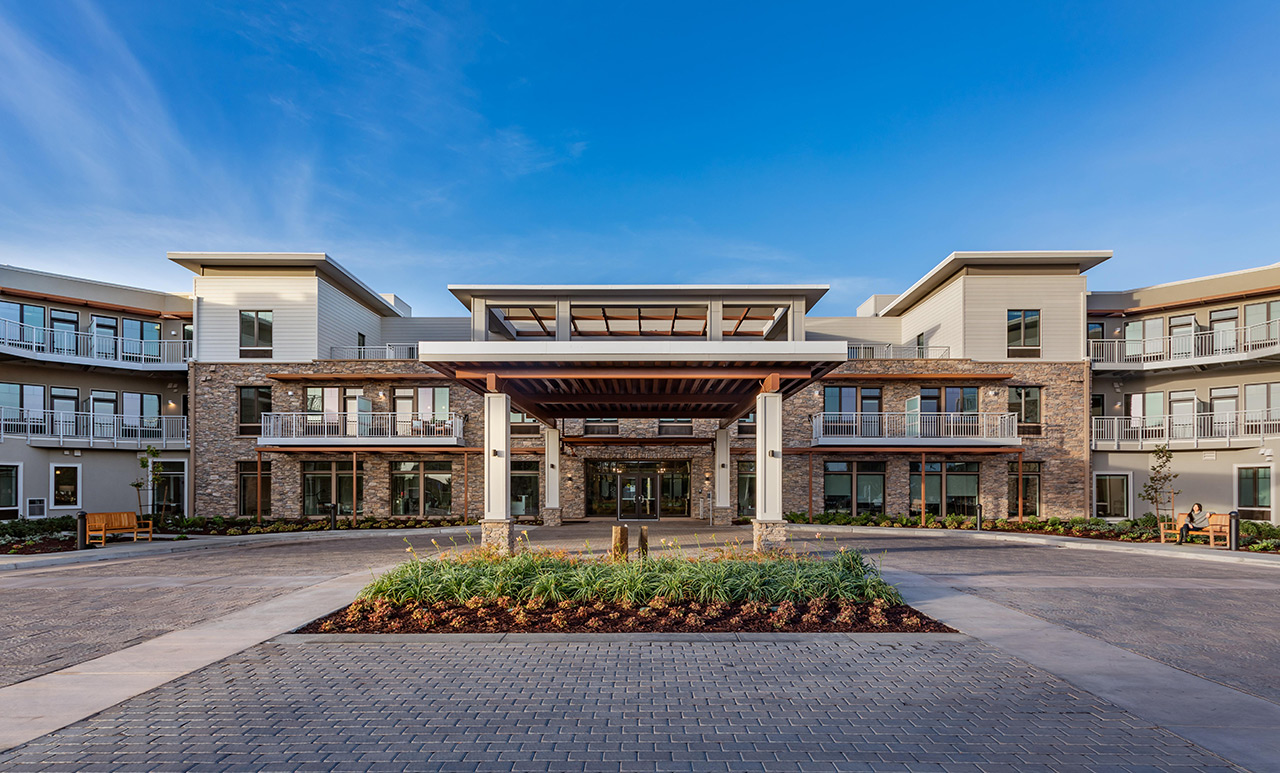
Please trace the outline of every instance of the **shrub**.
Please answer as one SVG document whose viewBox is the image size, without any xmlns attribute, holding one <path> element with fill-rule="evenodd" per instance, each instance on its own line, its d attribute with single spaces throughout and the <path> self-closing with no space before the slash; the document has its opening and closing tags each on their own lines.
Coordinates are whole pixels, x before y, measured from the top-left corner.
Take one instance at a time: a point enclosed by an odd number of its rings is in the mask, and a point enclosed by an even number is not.
<svg viewBox="0 0 1280 773">
<path fill-rule="evenodd" d="M 67 515 L 32 519 L 21 519 L 0 522 L 0 541 L 13 541 L 54 535 L 64 532 L 73 532 L 77 529 L 75 516 Z"/>
</svg>

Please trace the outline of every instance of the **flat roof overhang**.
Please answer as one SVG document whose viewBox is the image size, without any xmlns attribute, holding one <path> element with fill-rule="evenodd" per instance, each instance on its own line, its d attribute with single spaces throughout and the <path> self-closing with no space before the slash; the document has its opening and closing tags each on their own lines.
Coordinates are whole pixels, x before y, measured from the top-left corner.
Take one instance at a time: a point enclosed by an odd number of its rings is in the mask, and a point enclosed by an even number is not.
<svg viewBox="0 0 1280 773">
<path fill-rule="evenodd" d="M 772 390 L 789 397 L 848 360 L 845 342 L 711 342 L 665 341 L 594 342 L 571 341 L 531 342 L 488 341 L 484 342 L 420 342 L 419 361 L 477 393 L 502 392 L 509 395 L 514 409 L 552 426 L 561 418 L 717 418 L 724 427 L 753 410 L 757 395 Z"/>
</svg>

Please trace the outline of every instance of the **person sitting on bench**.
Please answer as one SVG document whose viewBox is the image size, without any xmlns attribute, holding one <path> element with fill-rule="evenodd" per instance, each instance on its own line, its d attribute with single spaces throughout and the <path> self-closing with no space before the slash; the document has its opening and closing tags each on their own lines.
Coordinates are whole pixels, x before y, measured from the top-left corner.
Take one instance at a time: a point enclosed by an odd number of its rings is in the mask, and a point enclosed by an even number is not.
<svg viewBox="0 0 1280 773">
<path fill-rule="evenodd" d="M 1199 503 L 1194 503 L 1188 513 L 1185 521 L 1179 529 L 1179 538 L 1177 544 L 1180 545 L 1184 543 L 1192 531 L 1203 531 L 1205 524 L 1201 521 L 1204 517 L 1202 505 Z"/>
</svg>

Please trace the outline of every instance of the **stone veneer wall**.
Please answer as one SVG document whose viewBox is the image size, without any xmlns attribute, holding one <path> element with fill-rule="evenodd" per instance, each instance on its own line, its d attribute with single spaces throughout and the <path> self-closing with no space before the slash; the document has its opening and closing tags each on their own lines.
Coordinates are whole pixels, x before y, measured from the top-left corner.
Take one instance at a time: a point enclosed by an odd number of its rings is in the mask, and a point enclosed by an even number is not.
<svg viewBox="0 0 1280 773">
<path fill-rule="evenodd" d="M 397 386 L 448 386 L 439 374 L 418 363 L 402 361 L 326 361 L 311 363 L 192 363 L 191 422 L 196 513 L 233 515 L 237 510 L 236 461 L 255 461 L 256 438 L 237 437 L 239 385 L 271 385 L 275 412 L 302 411 L 307 383 L 267 379 L 268 373 L 337 373 L 369 376 L 338 386 L 363 387 L 374 412 L 390 411 L 392 390 Z M 964 360 L 853 361 L 838 368 L 837 373 L 897 374 L 936 373 L 1010 373 L 1009 381 L 978 381 L 981 412 L 1005 412 L 1008 385 L 1042 386 L 1043 436 L 1024 438 L 1025 460 L 1041 462 L 1042 514 L 1049 516 L 1087 516 L 1090 496 L 1088 434 L 1090 375 L 1087 363 L 975 362 Z M 584 460 L 690 460 L 692 516 L 706 518 L 710 515 L 712 452 L 710 446 L 589 446 L 567 444 L 562 455 L 561 507 L 564 519 L 584 517 Z M 831 460 L 874 460 L 886 462 L 886 511 L 900 514 L 909 511 L 908 465 L 918 454 L 813 454 L 811 474 L 809 454 L 791 453 L 784 456 L 784 511 L 803 511 L 823 508 L 823 462 Z M 365 513 L 379 518 L 390 514 L 389 467 L 391 461 L 450 460 L 453 464 L 453 514 L 480 518 L 483 512 L 483 485 L 479 455 L 443 453 L 425 446 L 421 452 L 361 455 L 365 466 Z M 350 460 L 349 454 L 271 454 L 273 517 L 294 517 L 301 511 L 301 461 L 306 460 Z M 822 384 L 817 382 L 784 402 L 783 435 L 785 448 L 809 448 L 812 441 L 811 416 L 822 410 Z M 980 461 L 980 497 L 987 515 L 1007 512 L 1008 462 L 1017 455 L 954 454 L 947 461 Z M 464 445 L 482 446 L 482 401 L 478 394 L 454 385 L 451 389 L 451 409 L 465 417 Z M 882 411 L 900 411 L 921 386 L 965 385 L 964 381 L 913 380 L 866 381 L 882 389 Z M 736 426 L 731 431 L 730 499 L 736 509 L 740 461 L 754 461 L 755 436 L 739 436 Z M 543 436 L 513 435 L 513 461 L 542 460 Z M 619 439 L 656 437 L 657 419 L 620 420 Z M 694 437 L 711 439 L 719 423 L 699 418 L 693 422 Z M 563 420 L 563 438 L 583 435 L 582 419 Z M 387 381 L 381 374 L 420 374 L 422 381 Z M 540 504 L 545 503 L 545 468 L 539 474 Z M 858 385 L 857 380 L 840 380 L 842 386 Z"/>
</svg>

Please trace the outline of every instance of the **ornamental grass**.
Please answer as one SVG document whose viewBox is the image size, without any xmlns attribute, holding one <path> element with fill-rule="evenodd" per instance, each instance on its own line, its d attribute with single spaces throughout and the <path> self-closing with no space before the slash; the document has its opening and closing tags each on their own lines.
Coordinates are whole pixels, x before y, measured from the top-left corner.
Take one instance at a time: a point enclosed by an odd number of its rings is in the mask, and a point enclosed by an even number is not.
<svg viewBox="0 0 1280 773">
<path fill-rule="evenodd" d="M 629 561 L 553 552 L 526 550 L 504 558 L 482 550 L 460 555 L 446 553 L 436 557 L 414 558 L 380 576 L 362 590 L 359 598 L 369 600 L 383 599 L 397 604 L 441 602 L 463 604 L 469 600 L 505 598 L 523 602 L 538 598 L 548 603 L 597 601 L 640 606 L 659 598 L 671 602 L 694 602 L 710 604 L 806 602 L 820 598 L 864 603 L 878 600 L 890 604 L 902 604 L 899 592 L 882 578 L 878 568 L 857 551 L 843 549 L 831 556 L 776 554 L 760 556 L 727 550 L 708 558 L 663 555 Z"/>
</svg>

